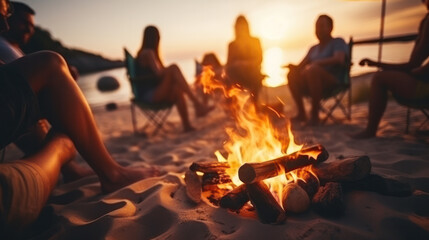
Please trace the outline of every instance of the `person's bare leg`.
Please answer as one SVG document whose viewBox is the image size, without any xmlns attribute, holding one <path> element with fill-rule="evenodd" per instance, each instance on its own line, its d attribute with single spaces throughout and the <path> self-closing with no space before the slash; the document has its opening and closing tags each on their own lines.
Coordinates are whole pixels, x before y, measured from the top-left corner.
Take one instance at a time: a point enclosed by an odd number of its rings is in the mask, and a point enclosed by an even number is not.
<svg viewBox="0 0 429 240">
<path fill-rule="evenodd" d="M 299 70 L 291 70 L 288 75 L 288 84 L 290 91 L 291 94 L 297 107 L 298 114 L 297 112 L 297 114 L 293 119 L 300 121 L 306 121 L 307 119 L 303 101 L 302 88 L 303 88 L 302 83 L 303 85 L 304 81 L 298 71 Z"/>
<path fill-rule="evenodd" d="M 31 54 L 10 64 L 10 66 L 18 70 L 28 81 L 33 90 L 39 98 L 40 109 L 52 125 L 55 131 L 64 132 L 73 142 L 76 148 L 83 157 L 99 177 L 103 192 L 110 192 L 132 183 L 147 176 L 148 171 L 142 171 L 134 169 L 122 167 L 112 158 L 105 147 L 97 128 L 91 110 L 78 86 L 72 77 L 64 60 L 60 55 L 52 52 L 41 52 L 43 53 Z"/>
<path fill-rule="evenodd" d="M 371 83 L 371 89 L 369 103 L 369 110 L 367 127 L 363 131 L 356 134 L 352 135 L 353 138 L 368 138 L 376 136 L 377 129 L 383 114 L 386 108 L 388 98 L 387 94 L 389 90 L 394 94 L 404 98 L 409 98 L 413 97 L 415 91 L 416 85 L 416 80 L 409 75 L 405 73 L 396 71 L 384 71 L 375 73 Z"/>
<path fill-rule="evenodd" d="M 44 192 L 48 194 L 45 197 L 45 201 L 56 185 L 59 177 L 61 167 L 75 157 L 76 153 L 73 143 L 65 134 L 61 134 L 57 133 L 49 137 L 45 144 L 39 151 L 32 155 L 23 159 L 23 160 L 35 163 L 43 169 L 45 173 L 49 180 L 49 184 L 46 188 Z"/>
<path fill-rule="evenodd" d="M 189 118 L 186 100 L 185 99 L 183 90 L 178 86 L 177 82 L 171 72 L 166 72 L 160 84 L 157 88 L 154 93 L 153 100 L 155 102 L 171 102 L 175 104 L 179 113 L 184 131 L 186 132 L 194 130 L 194 128 L 191 124 Z"/>
<path fill-rule="evenodd" d="M 337 80 L 332 75 L 327 72 L 321 67 L 317 65 L 312 65 L 305 69 L 303 73 L 306 84 L 308 88 L 312 103 L 310 123 L 312 125 L 317 125 L 319 122 L 319 118 L 320 102 L 322 99 L 324 90 L 332 88 L 336 84 Z"/>
<path fill-rule="evenodd" d="M 185 79 L 180 69 L 177 65 L 174 64 L 169 66 L 166 70 L 169 74 L 171 74 L 173 78 L 176 82 L 179 87 L 189 98 L 193 104 L 194 106 L 195 112 L 197 117 L 201 117 L 204 116 L 214 108 L 206 106 L 204 104 L 200 102 L 191 89 Z"/>
<path fill-rule="evenodd" d="M 29 133 L 21 137 L 13 143 L 26 155 L 24 156 L 29 156 L 35 153 L 41 149 L 46 143 L 47 139 L 46 139 L 51 126 L 46 119 L 41 119 L 30 129 Z M 61 174 L 62 172 L 64 182 L 70 182 L 81 178 L 86 176 L 93 175 L 94 171 L 89 168 L 81 166 L 74 161 L 68 161 L 61 169 Z"/>
</svg>

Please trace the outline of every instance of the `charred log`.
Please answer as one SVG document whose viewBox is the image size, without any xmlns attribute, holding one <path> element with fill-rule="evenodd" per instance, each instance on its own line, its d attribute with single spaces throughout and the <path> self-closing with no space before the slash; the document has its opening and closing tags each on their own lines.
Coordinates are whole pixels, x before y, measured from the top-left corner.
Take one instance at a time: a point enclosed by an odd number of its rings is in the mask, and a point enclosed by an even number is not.
<svg viewBox="0 0 429 240">
<path fill-rule="evenodd" d="M 242 184 L 231 191 L 221 198 L 220 203 L 221 208 L 226 208 L 235 211 L 239 210 L 249 201 L 249 197 L 246 190 L 246 185 Z"/>
<path fill-rule="evenodd" d="M 205 173 L 216 172 L 223 172 L 230 167 L 228 163 L 224 163 L 215 161 L 211 161 L 209 162 L 196 162 L 192 163 L 189 169 L 193 171 L 197 171 Z"/>
<path fill-rule="evenodd" d="M 371 164 L 370 160 L 368 156 L 356 156 L 352 157 L 349 157 L 342 160 L 321 163 L 313 166 L 312 170 L 316 174 L 320 181 L 322 185 L 328 182 L 356 181 L 357 180 L 362 179 L 369 175 L 371 168 Z"/>
<path fill-rule="evenodd" d="M 239 177 L 242 182 L 247 183 L 252 183 L 260 181 L 269 178 L 274 177 L 283 173 L 287 172 L 306 166 L 324 161 L 329 157 L 329 155 L 325 148 L 321 145 L 317 145 L 312 147 L 306 148 L 291 154 L 280 157 L 276 159 L 271 160 L 259 163 L 246 163 L 241 166 L 239 170 Z"/>
<path fill-rule="evenodd" d="M 262 223 L 271 224 L 277 224 L 282 222 L 286 219 L 284 211 L 276 200 L 271 193 L 266 184 L 262 182 L 258 182 L 250 184 L 246 184 L 247 193 L 252 204 L 255 208 L 257 212 L 259 218 Z"/>
</svg>

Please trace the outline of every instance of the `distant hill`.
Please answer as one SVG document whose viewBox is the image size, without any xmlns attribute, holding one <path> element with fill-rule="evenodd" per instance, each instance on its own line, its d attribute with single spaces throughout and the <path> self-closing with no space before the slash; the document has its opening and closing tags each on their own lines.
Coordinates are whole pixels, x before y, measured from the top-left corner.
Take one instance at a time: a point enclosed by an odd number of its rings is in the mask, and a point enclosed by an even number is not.
<svg viewBox="0 0 429 240">
<path fill-rule="evenodd" d="M 42 50 L 51 50 L 57 52 L 63 56 L 69 64 L 75 66 L 78 70 L 80 74 L 82 74 L 94 72 L 121 67 L 125 66 L 122 60 L 112 60 L 104 58 L 103 56 L 91 53 L 76 49 L 71 49 L 66 47 L 59 41 L 54 39 L 49 31 L 43 29 L 39 26 L 35 26 L 35 33 L 30 40 L 28 44 L 23 47 L 23 51 L 26 53 L 30 53 Z"/>
</svg>

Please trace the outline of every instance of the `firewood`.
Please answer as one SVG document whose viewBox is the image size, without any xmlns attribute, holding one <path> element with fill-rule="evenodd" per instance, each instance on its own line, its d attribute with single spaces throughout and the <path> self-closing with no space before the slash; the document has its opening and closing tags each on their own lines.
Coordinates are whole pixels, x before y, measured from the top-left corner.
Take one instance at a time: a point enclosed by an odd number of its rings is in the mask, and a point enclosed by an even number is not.
<svg viewBox="0 0 429 240">
<path fill-rule="evenodd" d="M 197 171 L 205 173 L 212 172 L 225 172 L 226 169 L 230 167 L 228 163 L 213 161 L 209 161 L 211 162 L 196 162 L 192 163 L 189 169 L 193 171 Z"/>
<path fill-rule="evenodd" d="M 282 198 L 283 208 L 287 211 L 297 213 L 304 212 L 309 208 L 311 200 L 314 195 L 318 190 L 319 186 L 319 181 L 315 175 L 308 171 L 303 169 L 299 169 L 296 173 L 298 178 L 295 183 L 291 183 L 287 184 L 283 190 L 283 200 Z M 289 180 L 289 176 L 291 176 L 291 173 L 287 173 L 286 176 Z"/>
<path fill-rule="evenodd" d="M 310 201 L 318 190 L 319 186 L 320 186 L 318 178 L 310 172 L 306 170 L 299 170 L 298 173 L 300 178 L 297 180 L 297 184 L 308 194 Z"/>
<path fill-rule="evenodd" d="M 243 184 L 235 188 L 221 198 L 220 203 L 220 207 L 229 209 L 233 211 L 235 211 L 239 210 L 249 201 L 249 197 L 246 190 L 246 186 L 247 185 Z"/>
<path fill-rule="evenodd" d="M 332 182 L 328 182 L 325 186 L 321 186 L 318 191 L 314 196 L 312 200 L 312 206 L 315 211 L 324 216 L 329 217 L 337 217 L 343 214 L 345 207 L 344 198 L 342 188 L 340 183 Z"/>
<path fill-rule="evenodd" d="M 300 213 L 305 211 L 309 208 L 310 204 L 310 199 L 308 195 L 304 189 L 296 183 L 290 183 L 285 186 L 283 190 L 283 199 L 282 201 L 284 210 L 287 212 Z"/>
<path fill-rule="evenodd" d="M 267 224 L 276 224 L 280 223 L 284 221 L 286 217 L 284 211 L 271 193 L 266 184 L 261 181 L 250 184 L 246 184 L 247 193 L 252 204 L 255 208 L 260 221 Z"/>
<path fill-rule="evenodd" d="M 406 197 L 411 195 L 413 190 L 409 184 L 404 182 L 401 182 L 395 179 L 383 177 L 379 175 L 373 174 L 369 174 L 368 176 L 362 179 L 357 181 L 343 182 L 343 186 L 345 190 L 349 191 L 350 190 L 358 190 L 371 191 L 379 193 L 383 195 L 401 197 Z"/>
<path fill-rule="evenodd" d="M 202 188 L 200 179 L 198 175 L 193 171 L 188 170 L 185 174 L 185 178 L 184 178 L 186 185 L 186 191 L 187 195 L 191 201 L 195 203 L 199 203 L 201 200 Z"/>
<path fill-rule="evenodd" d="M 287 172 L 306 166 L 324 161 L 329 157 L 329 155 L 325 148 L 321 145 L 317 145 L 312 147 L 306 148 L 288 155 L 283 156 L 276 159 L 258 163 L 246 163 L 242 165 L 239 169 L 239 177 L 242 182 L 247 183 L 252 183 L 276 176 L 283 173 Z"/>
<path fill-rule="evenodd" d="M 223 184 L 232 182 L 230 177 L 227 173 L 223 172 L 206 172 L 208 173 L 204 173 L 202 179 L 202 185 L 204 187 L 206 185 Z"/>
<path fill-rule="evenodd" d="M 354 181 L 367 177 L 371 170 L 371 164 L 370 160 L 368 156 L 354 156 L 352 157 L 348 157 L 343 160 L 339 160 L 330 162 L 326 162 L 315 165 L 312 168 L 313 171 L 317 176 L 322 185 L 328 182 Z"/>
</svg>

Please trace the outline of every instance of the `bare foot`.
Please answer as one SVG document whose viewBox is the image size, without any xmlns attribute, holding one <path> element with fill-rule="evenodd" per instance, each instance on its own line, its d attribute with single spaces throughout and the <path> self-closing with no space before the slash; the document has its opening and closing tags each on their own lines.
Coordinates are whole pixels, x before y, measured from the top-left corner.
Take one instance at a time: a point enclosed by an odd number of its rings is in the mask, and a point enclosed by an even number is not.
<svg viewBox="0 0 429 240">
<path fill-rule="evenodd" d="M 184 132 L 186 133 L 187 132 L 191 132 L 196 130 L 197 129 L 192 126 L 187 126 L 185 127 L 184 128 Z"/>
<path fill-rule="evenodd" d="M 349 136 L 354 139 L 366 139 L 371 138 L 376 136 L 376 134 L 374 133 L 372 133 L 366 130 L 353 134 L 350 134 Z"/>
<path fill-rule="evenodd" d="M 155 168 L 136 168 L 124 167 L 120 166 L 111 176 L 109 176 L 110 180 L 104 180 L 100 179 L 102 192 L 104 193 L 108 193 L 112 192 L 129 185 L 140 180 L 150 177 L 160 176 L 161 172 Z"/>
</svg>

